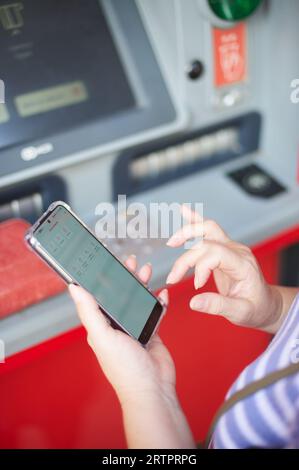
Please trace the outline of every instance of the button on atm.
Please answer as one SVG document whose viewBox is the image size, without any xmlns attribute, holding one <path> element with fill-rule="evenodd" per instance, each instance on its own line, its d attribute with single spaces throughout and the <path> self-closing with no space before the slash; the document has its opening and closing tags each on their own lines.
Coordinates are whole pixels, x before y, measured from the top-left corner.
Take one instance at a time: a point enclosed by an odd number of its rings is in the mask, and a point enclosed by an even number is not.
<svg viewBox="0 0 299 470">
<path fill-rule="evenodd" d="M 261 4 L 263 0 L 253 0 L 245 1 L 239 0 L 232 2 L 229 0 L 208 0 L 208 4 L 214 13 L 216 15 L 223 20 L 228 21 L 239 21 L 244 19 L 251 15 Z"/>
</svg>

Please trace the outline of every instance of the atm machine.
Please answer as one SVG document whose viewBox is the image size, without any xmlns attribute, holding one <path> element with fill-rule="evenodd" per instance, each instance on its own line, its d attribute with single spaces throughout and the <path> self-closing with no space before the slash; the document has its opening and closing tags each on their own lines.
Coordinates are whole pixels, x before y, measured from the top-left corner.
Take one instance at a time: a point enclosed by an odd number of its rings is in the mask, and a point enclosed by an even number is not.
<svg viewBox="0 0 299 470">
<path fill-rule="evenodd" d="M 0 0 L 0 76 L 5 86 L 5 101 L 0 106 L 0 230 L 12 223 L 32 223 L 52 201 L 63 198 L 93 229 L 97 220 L 95 209 L 99 201 L 117 202 L 118 194 L 126 195 L 128 202 L 203 202 L 204 216 L 216 220 L 235 239 L 250 245 L 258 258 L 269 282 L 288 282 L 290 261 L 298 255 L 299 227 L 298 130 L 299 104 L 293 99 L 299 68 L 297 53 L 299 4 L 297 0 L 108 0 L 15 0 Z M 86 338 L 67 293 L 55 277 L 55 288 L 22 303 L 30 289 L 20 228 L 18 240 L 10 239 L 5 231 L 0 232 L 1 260 L 12 259 L 9 270 L 0 272 L 0 338 L 3 351 L 0 366 L 0 447 L 22 448 L 27 447 L 125 447 L 119 404 L 86 343 Z M 264 349 L 270 338 L 266 334 L 236 327 L 219 318 L 212 318 L 189 311 L 188 304 L 193 291 L 192 278 L 170 289 L 170 310 L 161 327 L 161 334 L 174 357 L 177 367 L 178 393 L 196 439 L 202 439 L 215 412 L 230 385 L 242 368 Z M 134 252 L 140 262 L 152 260 L 153 268 L 152 286 L 157 289 L 164 285 L 167 273 L 179 253 L 165 247 L 165 240 L 116 240 L 110 240 L 110 249 L 122 258 Z M 41 276 L 36 282 L 47 286 L 47 278 Z M 10 308 L 8 299 L 17 299 Z"/>
</svg>

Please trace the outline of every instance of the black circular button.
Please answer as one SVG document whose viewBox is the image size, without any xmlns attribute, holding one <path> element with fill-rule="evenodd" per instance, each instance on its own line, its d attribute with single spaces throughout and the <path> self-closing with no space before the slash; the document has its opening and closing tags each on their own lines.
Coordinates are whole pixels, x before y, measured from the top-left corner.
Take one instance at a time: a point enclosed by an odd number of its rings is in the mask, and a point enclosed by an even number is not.
<svg viewBox="0 0 299 470">
<path fill-rule="evenodd" d="M 189 67 L 187 72 L 188 76 L 191 80 L 194 80 L 199 79 L 202 75 L 204 71 L 204 66 L 202 62 L 198 60 L 193 60 L 195 61 L 192 61 Z"/>
</svg>

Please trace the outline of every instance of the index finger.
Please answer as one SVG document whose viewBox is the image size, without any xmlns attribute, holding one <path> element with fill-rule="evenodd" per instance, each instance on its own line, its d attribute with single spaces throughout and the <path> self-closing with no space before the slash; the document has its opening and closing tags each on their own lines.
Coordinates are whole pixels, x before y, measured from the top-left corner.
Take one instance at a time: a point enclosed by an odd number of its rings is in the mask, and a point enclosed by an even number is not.
<svg viewBox="0 0 299 470">
<path fill-rule="evenodd" d="M 214 221 L 209 219 L 210 220 L 203 220 L 199 222 L 187 224 L 180 229 L 168 240 L 167 245 L 173 247 L 178 247 L 183 245 L 187 241 L 191 239 L 199 237 L 199 238 L 217 241 L 224 243 L 228 242 L 230 239 L 222 228 Z"/>
<path fill-rule="evenodd" d="M 178 258 L 174 264 L 167 278 L 166 283 L 173 284 L 179 282 L 191 267 L 192 269 L 199 262 L 201 263 L 201 267 L 211 272 L 217 268 L 218 268 L 233 278 L 238 279 L 243 275 L 244 265 L 242 258 L 233 250 L 226 245 L 215 241 L 206 240 L 205 242 L 198 244 L 197 249 L 187 251 Z"/>
<path fill-rule="evenodd" d="M 184 218 L 188 222 L 192 224 L 194 223 L 198 223 L 203 221 L 203 217 L 197 212 L 192 210 L 187 204 L 182 204 L 180 208 L 181 213 Z"/>
<path fill-rule="evenodd" d="M 221 241 L 225 242 L 230 240 L 228 236 L 221 226 L 218 223 L 211 219 L 207 219 L 203 218 L 202 214 L 197 213 L 199 212 L 194 211 L 188 206 L 185 204 L 181 204 L 181 213 L 186 220 L 186 221 L 190 223 L 185 226 L 191 225 L 195 225 L 197 228 L 197 232 L 200 231 L 201 224 L 203 224 L 203 231 L 202 236 L 209 239 Z M 200 236 L 200 232 L 199 234 L 195 236 Z"/>
</svg>

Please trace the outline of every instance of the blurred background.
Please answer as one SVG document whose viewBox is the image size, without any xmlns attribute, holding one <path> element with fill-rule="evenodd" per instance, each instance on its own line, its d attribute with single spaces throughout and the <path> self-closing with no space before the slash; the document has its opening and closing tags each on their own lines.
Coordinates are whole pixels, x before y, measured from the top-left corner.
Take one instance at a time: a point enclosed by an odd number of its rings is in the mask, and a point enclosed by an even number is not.
<svg viewBox="0 0 299 470">
<path fill-rule="evenodd" d="M 80 0 L 15 0 L 0 0 L 0 76 L 5 86 L 5 99 L 0 108 L 0 350 L 0 448 L 121 448 L 126 446 L 122 426 L 120 408 L 114 393 L 97 365 L 62 281 L 27 249 L 23 242 L 24 232 L 54 200 L 65 200 L 92 229 L 96 223 L 95 207 L 100 202 L 116 202 L 119 194 L 125 194 L 130 202 L 203 202 L 205 217 L 215 219 L 233 238 L 251 246 L 269 282 L 299 286 L 299 107 L 295 80 L 299 78 L 298 43 L 299 2 L 295 0 Z M 189 277 L 170 289 L 170 311 L 161 325 L 161 335 L 176 361 L 178 393 L 196 440 L 204 438 L 211 420 L 231 384 L 241 370 L 263 350 L 272 338 L 267 334 L 231 325 L 225 320 L 190 311 L 188 305 L 193 292 L 193 277 Z M 179 251 L 165 247 L 165 240 L 116 240 L 110 240 L 110 249 L 122 258 L 134 252 L 140 263 L 151 260 L 154 272 L 152 285 L 156 290 L 164 285 L 166 276 Z M 204 289 L 215 289 L 212 278 Z"/>
</svg>

